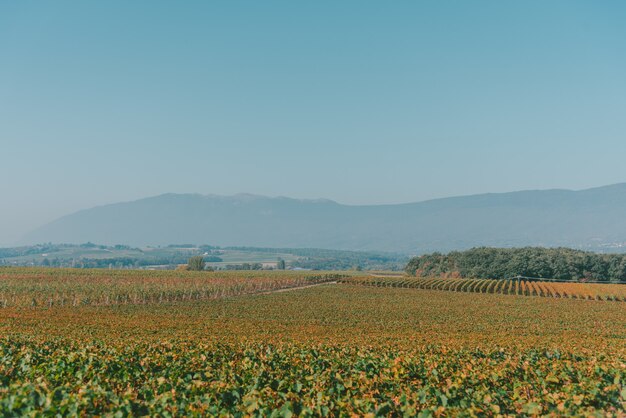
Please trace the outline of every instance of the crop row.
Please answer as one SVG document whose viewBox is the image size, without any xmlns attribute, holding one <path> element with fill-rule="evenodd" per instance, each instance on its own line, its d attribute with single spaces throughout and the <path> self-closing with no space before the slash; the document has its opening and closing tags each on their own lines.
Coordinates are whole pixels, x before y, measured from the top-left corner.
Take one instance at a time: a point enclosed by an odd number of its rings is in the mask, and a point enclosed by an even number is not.
<svg viewBox="0 0 626 418">
<path fill-rule="evenodd" d="M 608 301 L 626 301 L 626 285 L 613 284 L 568 283 L 533 281 L 518 279 L 470 279 L 448 278 L 400 278 L 378 277 L 354 277 L 341 279 L 341 283 L 381 287 L 415 288 L 422 289 L 461 292 L 489 293 L 496 294 L 549 297 L 554 298 L 566 298 Z"/>
<path fill-rule="evenodd" d="M 264 272 L 228 272 L 224 273 L 198 272 L 183 272 L 123 271 L 60 269 L 0 269 L 0 308 L 15 307 L 73 307 L 85 305 L 117 305 L 161 303 L 208 300 L 287 289 L 332 281 L 346 276 L 329 273 L 318 274 L 291 272 L 268 273 Z"/>
</svg>

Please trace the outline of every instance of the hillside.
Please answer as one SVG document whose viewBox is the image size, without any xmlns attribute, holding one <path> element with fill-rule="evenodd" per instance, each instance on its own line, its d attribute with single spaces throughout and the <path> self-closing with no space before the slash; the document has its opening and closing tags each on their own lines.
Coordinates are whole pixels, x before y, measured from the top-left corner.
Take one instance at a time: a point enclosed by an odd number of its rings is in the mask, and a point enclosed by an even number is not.
<svg viewBox="0 0 626 418">
<path fill-rule="evenodd" d="M 481 246 L 564 246 L 597 250 L 619 250 L 626 239 L 626 183 L 579 191 L 559 190 L 527 191 L 446 198 L 406 204 L 358 206 L 343 205 L 329 200 L 300 200 L 281 197 L 274 198 L 249 195 L 222 196 L 190 194 L 167 194 L 135 201 L 108 205 L 85 210 L 63 217 L 32 232 L 24 238 L 24 243 L 53 242 L 81 243 L 90 241 L 108 244 L 149 245 L 163 245 L 174 242 L 207 243 L 224 246 L 305 247 L 419 253 L 436 250 L 444 251 Z"/>
</svg>

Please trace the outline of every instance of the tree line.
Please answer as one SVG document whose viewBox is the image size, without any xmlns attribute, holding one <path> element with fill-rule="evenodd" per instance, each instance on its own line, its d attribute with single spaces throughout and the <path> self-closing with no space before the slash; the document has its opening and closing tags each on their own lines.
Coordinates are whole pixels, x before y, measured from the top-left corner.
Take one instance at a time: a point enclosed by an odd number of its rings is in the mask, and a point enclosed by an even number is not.
<svg viewBox="0 0 626 418">
<path fill-rule="evenodd" d="M 404 271 L 413 276 L 426 277 L 499 278 L 508 278 L 518 276 L 578 281 L 626 281 L 626 254 L 601 254 L 565 248 L 548 248 L 536 247 L 514 248 L 497 248 L 481 247 L 463 251 L 455 251 L 445 254 L 436 252 L 411 258 Z"/>
<path fill-rule="evenodd" d="M 76 258 L 61 258 L 57 257 L 51 258 L 41 258 L 21 261 L 20 265 L 51 267 L 93 268 L 114 268 L 118 269 L 129 268 L 138 268 L 157 265 L 174 266 L 188 262 L 188 256 L 181 254 L 175 254 L 171 256 L 155 257 L 146 257 L 142 258 L 134 257 L 93 258 L 78 257 Z M 216 256 L 203 256 L 204 262 L 222 262 L 223 258 Z M 0 266 L 7 265 L 15 265 L 4 259 L 0 258 Z"/>
</svg>

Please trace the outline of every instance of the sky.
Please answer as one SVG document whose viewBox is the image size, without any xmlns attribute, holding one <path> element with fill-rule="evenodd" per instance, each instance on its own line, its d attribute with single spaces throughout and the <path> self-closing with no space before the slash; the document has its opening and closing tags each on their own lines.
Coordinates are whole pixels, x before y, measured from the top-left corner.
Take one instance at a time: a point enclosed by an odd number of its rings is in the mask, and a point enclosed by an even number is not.
<svg viewBox="0 0 626 418">
<path fill-rule="evenodd" d="M 581 189 L 626 181 L 626 3 L 619 1 L 474 1 L 470 2 L 410 1 L 183 1 L 32 1 L 0 1 L 0 245 L 11 245 L 32 228 L 81 209 L 171 192 L 232 195 L 240 192 L 300 198 L 328 198 L 347 204 L 401 203 L 455 195 L 549 188 Z"/>
</svg>

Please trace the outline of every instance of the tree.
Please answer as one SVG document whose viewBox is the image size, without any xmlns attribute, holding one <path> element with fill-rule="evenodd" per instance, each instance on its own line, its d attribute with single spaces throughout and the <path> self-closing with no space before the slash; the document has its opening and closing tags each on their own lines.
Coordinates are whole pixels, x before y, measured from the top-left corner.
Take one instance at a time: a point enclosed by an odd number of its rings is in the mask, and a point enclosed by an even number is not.
<svg viewBox="0 0 626 418">
<path fill-rule="evenodd" d="M 285 270 L 285 261 L 283 259 L 279 259 L 277 263 L 277 269 L 281 270 Z"/>
<path fill-rule="evenodd" d="M 408 274 L 420 277 L 444 277 L 453 274 L 460 277 L 479 278 L 505 278 L 520 275 L 524 276 L 570 280 L 579 280 L 583 278 L 587 280 L 613 281 L 626 279 L 626 255 L 620 254 L 600 254 L 564 248 L 543 248 L 539 247 L 511 248 L 492 248 L 482 247 L 463 251 L 451 252 L 445 255 L 438 253 L 427 254 L 412 258 L 407 265 L 405 270 Z"/>
<path fill-rule="evenodd" d="M 205 263 L 203 257 L 201 256 L 195 256 L 188 259 L 188 270 L 195 271 L 203 271 L 205 267 Z"/>
</svg>

